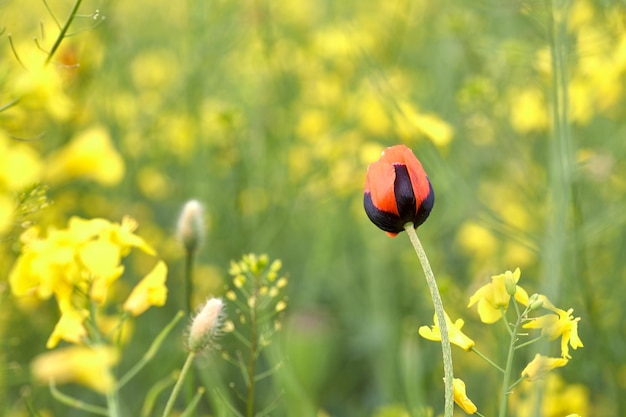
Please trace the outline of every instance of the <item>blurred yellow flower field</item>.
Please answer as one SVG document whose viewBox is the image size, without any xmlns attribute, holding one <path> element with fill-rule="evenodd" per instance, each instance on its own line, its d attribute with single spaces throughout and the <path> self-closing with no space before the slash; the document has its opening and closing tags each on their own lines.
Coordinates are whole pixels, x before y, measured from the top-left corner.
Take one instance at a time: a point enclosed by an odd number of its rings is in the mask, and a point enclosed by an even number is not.
<svg viewBox="0 0 626 417">
<path fill-rule="evenodd" d="M 626 416 L 626 332 L 621 294 L 626 293 L 626 88 L 626 24 L 622 2 L 581 0 L 529 2 L 391 0 L 387 1 L 188 1 L 8 0 L 0 5 L 0 333 L 0 417 L 37 416 L 134 415 L 394 417 L 444 416 L 441 329 L 418 261 L 401 226 L 410 217 L 425 248 L 443 300 L 454 361 L 455 415 L 502 416 L 503 403 L 509 417 Z M 425 173 L 398 174 L 398 160 L 387 165 L 382 179 L 366 179 L 366 172 L 388 146 L 403 144 L 419 159 Z M 437 199 L 425 223 L 416 206 L 433 202 L 422 182 L 427 173 Z M 364 210 L 364 189 L 374 184 L 386 192 Z M 391 240 L 367 219 L 372 212 L 381 225 L 400 234 Z M 207 305 L 215 306 L 203 326 L 191 323 Z"/>
</svg>

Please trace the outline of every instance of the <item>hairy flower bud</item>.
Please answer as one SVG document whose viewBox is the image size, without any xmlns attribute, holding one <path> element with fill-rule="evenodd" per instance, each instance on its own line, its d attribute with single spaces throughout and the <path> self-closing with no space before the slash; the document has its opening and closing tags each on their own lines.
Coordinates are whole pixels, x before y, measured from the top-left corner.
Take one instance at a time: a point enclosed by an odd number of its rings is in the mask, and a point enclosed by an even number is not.
<svg viewBox="0 0 626 417">
<path fill-rule="evenodd" d="M 210 347 L 220 332 L 223 319 L 223 315 L 224 304 L 221 298 L 210 298 L 205 303 L 198 314 L 194 317 L 189 330 L 188 345 L 189 349 L 193 352 L 198 352 Z"/>
<path fill-rule="evenodd" d="M 184 206 L 178 221 L 177 230 L 178 237 L 183 244 L 187 252 L 193 252 L 197 249 L 201 242 L 204 234 L 203 209 L 201 204 L 196 200 L 189 200 Z"/>
</svg>

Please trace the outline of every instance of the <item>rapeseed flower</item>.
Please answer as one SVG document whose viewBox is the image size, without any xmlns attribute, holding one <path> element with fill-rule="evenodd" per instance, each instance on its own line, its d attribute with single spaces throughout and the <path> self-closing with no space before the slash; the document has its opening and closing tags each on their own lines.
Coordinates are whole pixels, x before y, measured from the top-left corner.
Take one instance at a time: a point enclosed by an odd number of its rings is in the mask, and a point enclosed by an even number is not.
<svg viewBox="0 0 626 417">
<path fill-rule="evenodd" d="M 124 304 L 124 310 L 134 316 L 138 316 L 147 310 L 150 306 L 164 306 L 167 295 L 167 288 L 165 284 L 167 273 L 167 266 L 163 261 L 159 261 L 152 271 L 141 280 L 135 287 Z"/>
<path fill-rule="evenodd" d="M 120 224 L 103 219 L 95 219 L 87 220 L 72 216 L 66 229 L 50 229 L 46 237 L 41 237 L 38 228 L 31 228 L 23 234 L 23 250 L 9 274 L 9 282 L 13 294 L 18 297 L 33 296 L 40 299 L 47 299 L 54 296 L 59 307 L 61 317 L 47 343 L 48 348 L 55 347 L 61 339 L 73 343 L 80 343 L 86 332 L 83 323 L 86 318 L 90 303 L 103 304 L 106 300 L 108 291 L 124 270 L 121 261 L 133 247 L 154 256 L 154 250 L 140 237 L 133 233 L 136 225 L 133 221 L 127 218 Z"/>
<path fill-rule="evenodd" d="M 524 328 L 531 329 L 541 329 L 542 335 L 546 336 L 549 340 L 555 340 L 561 336 L 561 355 L 563 358 L 570 359 L 569 346 L 575 350 L 580 347 L 584 347 L 582 342 L 578 334 L 578 324 L 580 317 L 573 318 L 573 308 L 566 311 L 554 306 L 545 296 L 541 296 L 543 303 L 543 307 L 551 311 L 556 314 L 548 314 L 535 318 L 523 325 Z"/>
<path fill-rule="evenodd" d="M 20 60 L 23 67 L 10 84 L 11 88 L 10 93 L 18 100 L 21 107 L 31 111 L 36 110 L 44 110 L 56 120 L 65 120 L 71 115 L 74 105 L 66 93 L 62 75 L 56 66 L 44 64 L 45 56 L 38 48 L 32 46 L 20 45 L 16 48 L 20 51 Z"/>
<path fill-rule="evenodd" d="M 0 170 L 0 234 L 6 232 L 10 227 L 14 218 L 15 205 L 13 195 L 28 186 L 36 182 L 39 178 L 42 166 L 39 156 L 32 148 L 25 144 L 11 141 L 4 132 L 0 130 Z"/>
<path fill-rule="evenodd" d="M 119 355 L 113 348 L 106 346 L 89 347 L 85 346 L 71 346 L 42 354 L 35 358 L 31 365 L 32 372 L 37 380 L 44 383 L 62 384 L 71 382 L 81 384 L 101 393 L 109 392 L 115 385 L 115 380 L 111 372 L 111 367 L 119 361 Z"/>
<path fill-rule="evenodd" d="M 529 381 L 533 381 L 541 378 L 554 369 L 565 366 L 568 362 L 568 358 L 556 358 L 548 357 L 538 354 L 536 354 L 534 358 L 524 369 L 521 373 L 521 376 Z"/>
<path fill-rule="evenodd" d="M 76 179 L 90 179 L 105 185 L 115 185 L 124 177 L 125 165 L 121 156 L 115 148 L 108 132 L 105 128 L 98 126 L 88 129 L 78 134 L 63 148 L 51 155 L 48 163 L 47 180 L 56 183 Z"/>
<path fill-rule="evenodd" d="M 517 284 L 521 273 L 518 267 L 514 272 L 508 271 L 500 275 L 492 276 L 492 282 L 478 289 L 470 298 L 468 307 L 471 307 L 478 302 L 478 313 L 483 323 L 494 323 L 502 317 L 502 311 L 507 311 L 511 297 L 505 286 L 505 282 L 512 279 Z M 526 305 L 529 297 L 526 291 L 516 284 L 514 298 L 520 303 Z"/>
<path fill-rule="evenodd" d="M 469 398 L 466 393 L 466 386 L 463 380 L 459 378 L 453 378 L 453 388 L 454 400 L 456 404 L 468 414 L 475 414 L 477 410 L 476 405 Z"/>
<path fill-rule="evenodd" d="M 475 342 L 461 331 L 464 324 L 463 319 L 458 319 L 453 323 L 446 312 L 445 316 L 450 342 L 451 343 L 460 347 L 466 351 L 469 351 L 475 344 Z M 418 331 L 423 338 L 433 341 L 441 341 L 441 333 L 436 315 L 434 315 L 434 324 L 432 328 L 427 326 L 421 326 Z"/>
</svg>

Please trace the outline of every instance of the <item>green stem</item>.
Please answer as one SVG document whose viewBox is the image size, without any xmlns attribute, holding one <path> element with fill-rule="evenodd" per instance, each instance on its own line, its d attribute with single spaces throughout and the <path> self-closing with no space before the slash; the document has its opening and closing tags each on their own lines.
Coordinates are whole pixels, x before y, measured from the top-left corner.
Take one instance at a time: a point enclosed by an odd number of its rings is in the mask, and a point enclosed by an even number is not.
<svg viewBox="0 0 626 417">
<path fill-rule="evenodd" d="M 168 417 L 172 410 L 176 399 L 182 387 L 186 375 L 190 369 L 196 354 L 195 352 L 190 352 L 184 364 L 180 374 L 171 394 L 168 400 L 165 408 L 163 413 L 163 417 Z"/>
<path fill-rule="evenodd" d="M 544 336 L 540 336 L 542 335 L 539 336 L 528 341 L 520 344 L 515 347 L 516 350 L 524 347 L 534 343 L 544 338 Z"/>
<path fill-rule="evenodd" d="M 186 252 L 185 263 L 185 300 L 186 314 L 189 316 L 192 312 L 192 303 L 193 281 L 193 269 L 194 255 L 193 251 L 189 250 Z"/>
<path fill-rule="evenodd" d="M 52 395 L 56 400 L 62 403 L 77 409 L 88 412 L 93 414 L 105 416 L 109 416 L 109 411 L 105 408 L 94 405 L 87 403 L 65 394 L 59 391 L 54 383 L 50 382 L 49 388 Z"/>
<path fill-rule="evenodd" d="M 256 364 L 258 344 L 257 313 L 257 304 L 259 288 L 259 280 L 257 276 L 255 276 L 255 290 L 253 296 L 254 302 L 251 308 L 251 323 L 250 352 L 247 376 L 248 380 L 247 412 L 246 417 L 254 417 L 254 404 L 256 380 L 255 376 L 256 372 Z"/>
<path fill-rule="evenodd" d="M 140 416 L 143 417 L 149 417 L 153 415 L 153 410 L 158 396 L 176 382 L 178 376 L 174 375 L 169 375 L 169 376 L 159 381 L 150 388 L 147 393 L 145 397 L 144 402 L 142 406 Z"/>
<path fill-rule="evenodd" d="M 501 400 L 500 402 L 499 417 L 506 417 L 507 411 L 507 399 L 511 388 L 510 381 L 514 355 L 516 348 L 515 344 L 517 343 L 518 332 L 523 319 L 527 315 L 528 308 L 521 314 L 519 314 L 519 309 L 514 298 L 512 296 L 510 300 L 513 304 L 514 303 L 517 314 L 517 319 L 513 329 L 510 329 L 510 341 L 507 355 L 507 359 L 502 384 Z M 503 319 L 506 323 L 506 315 L 503 308 L 502 310 L 503 314 Z M 509 327 L 507 323 L 507 328 Z"/>
<path fill-rule="evenodd" d="M 61 43 L 65 37 L 68 30 L 73 20 L 74 19 L 82 1 L 83 0 L 77 0 L 71 10 L 66 22 L 62 28 L 53 45 L 45 61 L 45 65 L 49 64 L 53 56 L 59 47 Z"/>
<path fill-rule="evenodd" d="M 134 377 L 155 355 L 168 335 L 178 322 L 184 315 L 183 311 L 179 311 L 166 327 L 159 333 L 152 343 L 148 350 L 143 356 L 118 382 L 116 390 L 120 389 Z"/>
<path fill-rule="evenodd" d="M 185 260 L 185 305 L 186 311 L 188 318 L 192 312 L 193 277 L 194 249 L 187 249 Z M 185 388 L 185 392 L 187 403 L 191 402 L 194 395 L 194 390 L 195 380 L 193 370 L 192 368 Z"/>
<path fill-rule="evenodd" d="M 96 344 L 102 344 L 106 343 L 98 327 L 96 318 L 97 316 L 97 303 L 92 301 L 90 305 L 90 321 L 91 329 L 90 329 L 92 341 Z M 117 385 L 106 393 L 107 408 L 109 417 L 120 417 L 121 415 Z"/>
<path fill-rule="evenodd" d="M 119 402 L 118 392 L 115 388 L 108 392 L 106 396 L 107 400 L 108 416 L 111 417 L 121 417 L 121 412 Z"/>
<path fill-rule="evenodd" d="M 191 417 L 194 413 L 195 415 L 196 407 L 202 395 L 204 394 L 205 390 L 204 388 L 200 387 L 190 402 L 186 409 L 181 416 L 182 417 Z"/>
<path fill-rule="evenodd" d="M 509 386 L 509 392 L 516 386 L 524 380 L 527 378 L 523 377 L 519 378 L 519 379 Z"/>
<path fill-rule="evenodd" d="M 473 347 L 471 347 L 470 350 L 475 353 L 480 357 L 498 370 L 503 373 L 506 371 L 490 359 Z"/>
<path fill-rule="evenodd" d="M 407 223 L 404 227 L 414 248 L 422 266 L 430 292 L 439 326 L 441 335 L 443 361 L 444 369 L 444 384 L 445 390 L 444 417 L 452 417 L 454 405 L 453 392 L 453 367 L 451 349 L 443 305 L 436 281 L 425 252 L 414 228 L 412 223 Z"/>
</svg>

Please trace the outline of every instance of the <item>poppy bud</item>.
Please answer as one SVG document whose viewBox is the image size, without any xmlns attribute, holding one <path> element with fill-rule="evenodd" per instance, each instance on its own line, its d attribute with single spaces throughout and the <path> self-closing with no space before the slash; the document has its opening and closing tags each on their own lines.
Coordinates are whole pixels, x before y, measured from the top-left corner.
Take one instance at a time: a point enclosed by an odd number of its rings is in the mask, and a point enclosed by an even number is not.
<svg viewBox="0 0 626 417">
<path fill-rule="evenodd" d="M 204 229 L 204 225 L 202 217 L 203 207 L 197 200 L 189 200 L 184 206 L 178 221 L 177 230 L 177 235 L 187 251 L 191 253 L 196 251 L 202 240 Z"/>
<path fill-rule="evenodd" d="M 428 217 L 434 204 L 434 192 L 431 184 L 421 164 L 410 149 L 404 145 L 396 145 L 386 149 L 379 160 L 371 164 L 368 168 L 366 178 L 364 196 L 364 208 L 369 218 L 373 223 L 392 237 L 403 231 L 406 223 L 412 222 L 415 228 L 422 224 Z"/>
</svg>

